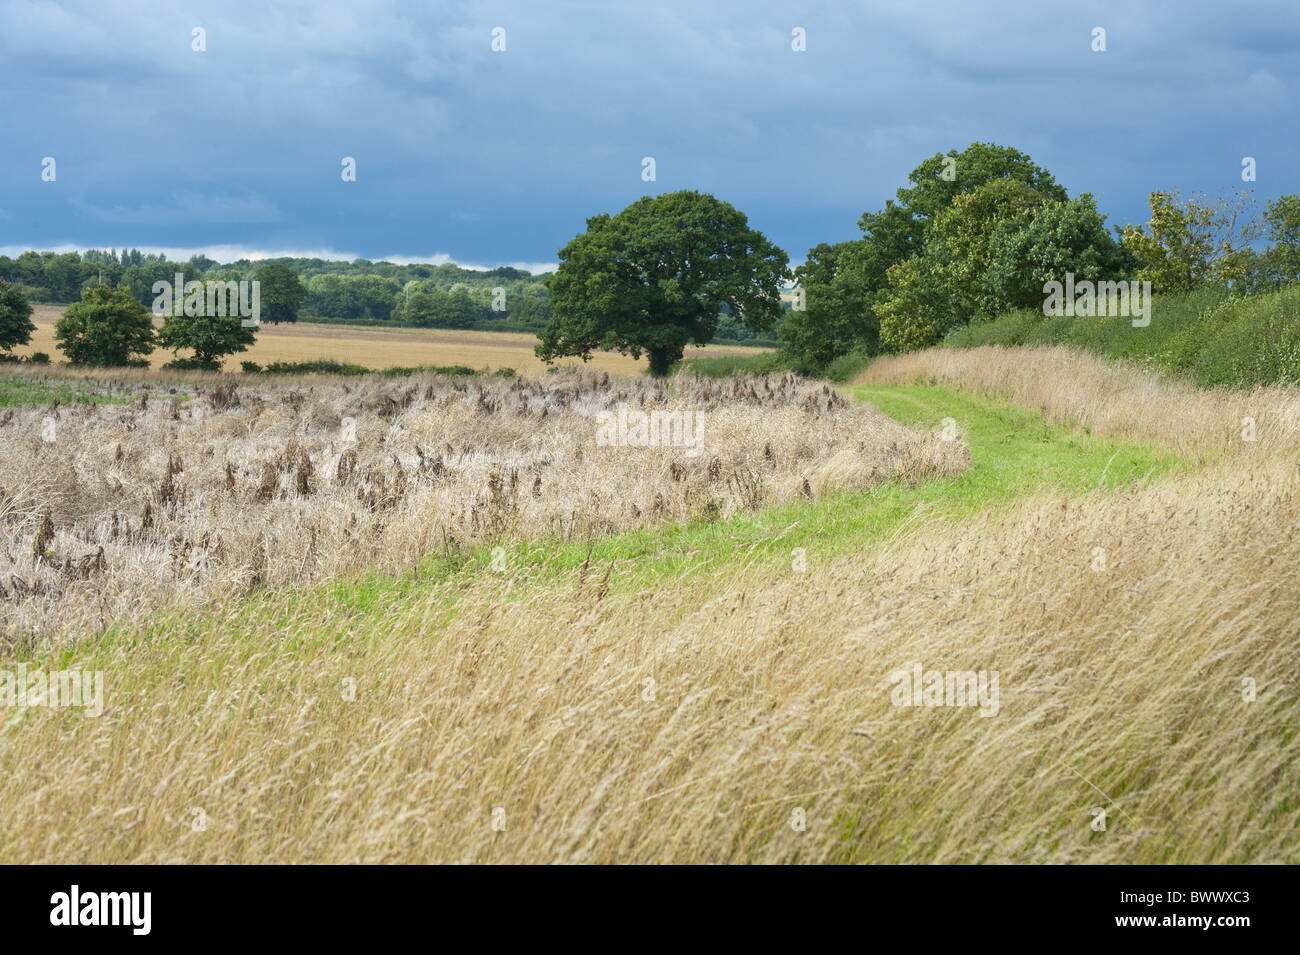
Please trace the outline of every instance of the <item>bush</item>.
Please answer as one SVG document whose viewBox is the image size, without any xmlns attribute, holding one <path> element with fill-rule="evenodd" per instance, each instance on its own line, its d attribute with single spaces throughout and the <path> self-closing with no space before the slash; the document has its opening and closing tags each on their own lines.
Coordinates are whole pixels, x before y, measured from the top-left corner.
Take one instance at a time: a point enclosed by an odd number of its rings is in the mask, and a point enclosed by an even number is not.
<svg viewBox="0 0 1300 955">
<path fill-rule="evenodd" d="M 219 360 L 207 359 L 195 356 L 183 358 L 177 358 L 165 363 L 162 367 L 168 370 L 197 371 L 221 371 L 221 364 Z"/>
<path fill-rule="evenodd" d="M 796 370 L 797 363 L 793 356 L 783 351 L 769 351 L 751 355 L 740 356 L 730 355 L 693 358 L 685 358 L 675 366 L 674 370 L 679 369 L 698 377 L 722 378 L 745 374 L 762 375 L 789 370 Z"/>
</svg>

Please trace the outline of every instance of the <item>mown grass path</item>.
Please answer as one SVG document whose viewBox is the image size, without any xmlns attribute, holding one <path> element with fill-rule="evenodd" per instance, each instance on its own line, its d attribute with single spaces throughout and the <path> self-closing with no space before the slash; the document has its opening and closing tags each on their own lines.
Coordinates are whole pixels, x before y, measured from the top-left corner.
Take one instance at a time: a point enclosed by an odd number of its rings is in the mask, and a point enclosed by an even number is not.
<svg viewBox="0 0 1300 955">
<path fill-rule="evenodd" d="M 529 541 L 504 548 L 504 553 L 486 546 L 468 555 L 432 556 L 419 571 L 400 580 L 378 577 L 328 586 L 328 598 L 353 613 L 396 603 L 427 581 L 468 582 L 504 560 L 508 575 L 531 585 L 604 577 L 611 588 L 654 588 L 656 582 L 692 575 L 702 580 L 715 571 L 736 571 L 739 566 L 789 564 L 800 547 L 809 559 L 824 559 L 871 547 L 926 521 L 953 520 L 1043 492 L 1072 496 L 1149 481 L 1182 470 L 1186 464 L 1165 448 L 1097 437 L 1049 425 L 1040 413 L 938 386 L 861 386 L 847 390 L 858 400 L 869 400 L 899 422 L 919 429 L 939 429 L 950 417 L 971 452 L 973 468 L 958 477 L 932 480 L 911 487 L 897 480 L 861 491 L 835 493 L 818 500 L 798 499 L 720 521 L 645 529 L 590 542 Z M 319 589 L 313 588 L 303 599 L 320 600 Z"/>
</svg>

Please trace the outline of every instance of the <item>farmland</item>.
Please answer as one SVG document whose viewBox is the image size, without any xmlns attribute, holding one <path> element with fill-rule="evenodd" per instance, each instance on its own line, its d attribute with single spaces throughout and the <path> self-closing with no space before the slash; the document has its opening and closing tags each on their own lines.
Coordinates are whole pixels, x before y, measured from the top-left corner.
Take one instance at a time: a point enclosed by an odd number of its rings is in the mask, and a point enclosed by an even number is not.
<svg viewBox="0 0 1300 955">
<path fill-rule="evenodd" d="M 547 367 L 534 355 L 535 336 L 520 333 L 312 324 L 261 324 L 254 346 L 225 360 L 224 370 L 238 372 L 242 360 L 262 364 L 330 359 L 371 368 L 461 365 L 477 369 L 513 369 L 519 373 L 537 374 Z M 37 305 L 32 318 L 36 326 L 30 345 L 14 350 L 19 356 L 43 351 L 57 361 L 60 357 L 54 335 L 54 325 L 64 310 L 61 306 Z M 586 367 L 624 377 L 644 372 L 646 362 L 611 352 L 595 352 Z M 687 355 L 705 357 L 754 354 L 758 349 L 715 345 L 691 350 Z M 161 348 L 150 356 L 151 365 L 157 368 L 174 356 Z M 578 359 L 560 359 L 554 363 L 560 367 L 584 364 Z"/>
</svg>

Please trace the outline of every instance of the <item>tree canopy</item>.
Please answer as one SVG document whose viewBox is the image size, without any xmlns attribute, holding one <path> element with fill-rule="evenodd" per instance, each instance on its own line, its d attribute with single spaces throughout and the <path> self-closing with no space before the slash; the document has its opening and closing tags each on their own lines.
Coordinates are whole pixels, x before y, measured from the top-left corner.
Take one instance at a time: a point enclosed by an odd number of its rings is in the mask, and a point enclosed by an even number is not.
<svg viewBox="0 0 1300 955">
<path fill-rule="evenodd" d="M 651 374 L 665 376 L 689 343 L 703 345 L 713 339 L 724 307 L 756 332 L 771 329 L 782 315 L 781 285 L 790 276 L 787 254 L 749 226 L 745 216 L 729 204 L 703 192 L 683 191 L 639 199 L 615 216 L 603 214 L 587 219 L 587 230 L 570 241 L 559 253 L 560 267 L 546 282 L 552 301 L 552 319 L 539 334 L 538 356 L 548 362 L 563 355 L 589 358 L 593 349 L 614 350 L 637 357 L 648 354 Z"/>
<path fill-rule="evenodd" d="M 83 300 L 70 306 L 56 324 L 55 333 L 59 346 L 72 364 L 113 367 L 147 364 L 147 357 L 154 349 L 155 333 L 151 313 L 125 289 L 105 286 L 88 286 L 83 295 Z"/>
<path fill-rule="evenodd" d="M 29 320 L 33 310 L 19 287 L 11 283 L 0 280 L 0 351 L 8 351 L 17 346 L 27 345 L 36 326 Z"/>
<path fill-rule="evenodd" d="M 308 294 L 307 288 L 294 271 L 279 263 L 269 263 L 256 270 L 255 279 L 260 282 L 260 298 L 261 320 L 276 324 L 296 321 L 299 310 Z"/>
</svg>

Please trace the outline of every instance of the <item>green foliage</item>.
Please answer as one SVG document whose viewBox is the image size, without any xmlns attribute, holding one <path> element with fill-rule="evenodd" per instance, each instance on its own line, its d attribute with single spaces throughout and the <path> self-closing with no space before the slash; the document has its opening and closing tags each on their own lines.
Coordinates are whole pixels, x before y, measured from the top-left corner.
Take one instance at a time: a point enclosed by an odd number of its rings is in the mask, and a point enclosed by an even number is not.
<svg viewBox="0 0 1300 955">
<path fill-rule="evenodd" d="M 778 329 L 778 336 L 800 361 L 821 365 L 858 348 L 874 353 L 879 348 L 879 321 L 873 308 L 874 300 L 866 278 L 869 266 L 866 260 L 868 250 L 865 243 L 857 241 L 828 245 L 823 243 L 810 251 L 806 262 L 795 271 L 795 277 L 804 296 L 803 308 L 789 311 Z"/>
<path fill-rule="evenodd" d="M 448 291 L 441 291 L 435 287 L 421 286 L 413 289 L 398 303 L 392 314 L 400 323 L 414 326 L 459 329 L 470 329 L 483 317 L 467 289 L 463 285 Z"/>
<path fill-rule="evenodd" d="M 154 349 L 155 333 L 151 313 L 124 288 L 105 286 L 88 287 L 81 302 L 71 305 L 55 326 L 55 337 L 71 364 L 109 367 L 147 365 L 147 357 Z"/>
<path fill-rule="evenodd" d="M 951 206 L 958 195 L 971 192 L 988 183 L 1000 180 L 1014 181 L 1027 186 L 1046 199 L 1062 201 L 1068 198 L 1066 191 L 1048 171 L 1035 164 L 1029 156 L 1013 148 L 989 143 L 974 143 L 960 152 L 950 149 L 946 155 L 937 154 L 919 164 L 909 175 L 913 188 L 900 188 L 897 193 L 899 205 L 913 217 L 914 227 L 920 227 L 912 250 L 918 249 L 925 236 L 925 225 L 930 222 L 943 210 Z M 955 178 L 947 179 L 944 174 L 949 168 Z M 952 163 L 945 163 L 945 158 L 951 158 Z"/>
<path fill-rule="evenodd" d="M 953 324 L 958 314 L 957 303 L 941 283 L 935 268 L 939 257 L 922 255 L 894 264 L 887 272 L 889 292 L 875 308 L 880 320 L 881 342 L 893 351 L 908 351 L 932 346 L 940 340 Z"/>
<path fill-rule="evenodd" d="M 936 215 L 928 234 L 923 256 L 930 261 L 929 270 L 950 301 L 953 312 L 947 322 L 954 324 L 978 315 L 996 312 L 1002 303 L 991 295 L 987 283 L 987 275 L 993 264 L 993 239 L 996 233 L 1015 232 L 1027 226 L 1047 200 L 1042 194 L 1017 180 L 1001 179 L 989 181 L 969 192 L 958 195 L 949 206 Z"/>
<path fill-rule="evenodd" d="M 242 281 L 254 279 L 261 269 L 278 265 L 299 276 L 308 291 L 297 312 L 301 319 L 334 323 L 422 325 L 536 333 L 551 319 L 549 297 L 541 277 L 509 266 L 490 270 L 465 269 L 450 263 L 437 266 L 417 264 L 403 265 L 359 259 L 347 262 L 287 257 L 256 262 L 245 259 L 224 265 L 200 254 L 183 263 L 168 262 L 166 256 L 127 251 L 89 249 L 83 253 L 23 252 L 16 260 L 0 256 L 0 279 L 18 286 L 29 302 L 51 303 L 77 301 L 86 287 L 99 285 L 126 286 L 137 300 L 149 308 L 154 300 L 153 285 L 160 281 L 173 282 L 178 271 L 189 281 Z M 411 292 L 435 292 L 444 297 L 462 286 L 473 301 L 468 325 L 462 315 L 444 325 L 441 306 L 413 310 L 413 315 L 397 314 L 397 307 L 405 302 L 408 285 Z M 736 326 L 728 330 L 726 337 L 753 337 L 753 331 Z M 505 310 L 491 306 L 503 296 Z"/>
<path fill-rule="evenodd" d="M 698 377 L 715 378 L 725 378 L 746 374 L 759 376 L 791 370 L 790 357 L 788 353 L 779 351 L 762 351 L 752 355 L 732 355 L 686 358 L 675 367 Z"/>
<path fill-rule="evenodd" d="M 223 358 L 227 355 L 246 350 L 255 341 L 254 328 L 244 326 L 239 316 L 206 316 L 168 315 L 158 335 L 159 344 L 176 352 L 182 349 L 193 349 L 193 356 L 168 363 L 168 368 L 220 370 Z"/>
<path fill-rule="evenodd" d="M 1127 317 L 1042 316 L 1041 311 L 1025 310 L 1008 313 L 988 323 L 957 329 L 944 342 L 945 347 L 1070 345 L 1114 358 L 1138 362 L 1151 369 L 1186 375 L 1202 386 L 1221 385 L 1246 388 L 1261 384 L 1300 381 L 1300 288 L 1253 295 L 1235 294 L 1219 286 L 1207 286 L 1191 293 L 1158 297 L 1153 304 L 1151 325 L 1135 329 Z"/>
<path fill-rule="evenodd" d="M 29 320 L 33 310 L 20 287 L 8 282 L 0 281 L 0 352 L 8 352 L 14 347 L 28 344 L 36 326 Z"/>
<path fill-rule="evenodd" d="M 713 338 L 724 307 L 757 332 L 772 328 L 782 314 L 779 295 L 782 281 L 789 277 L 786 254 L 749 226 L 744 214 L 709 194 L 684 191 L 653 197 L 643 197 L 613 217 L 605 213 L 588 219 L 587 231 L 571 240 L 560 252 L 560 267 L 546 282 L 552 298 L 552 319 L 539 334 L 538 356 L 548 362 L 563 355 L 589 358 L 593 349 L 616 350 L 636 358 L 648 352 L 651 373 L 660 377 L 682 358 L 686 344 L 705 344 Z"/>
<path fill-rule="evenodd" d="M 297 321 L 298 313 L 309 292 L 296 273 L 283 264 L 273 262 L 256 269 L 255 279 L 260 282 L 260 320 L 274 324 Z"/>
<path fill-rule="evenodd" d="M 393 278 L 386 278 L 375 275 L 352 275 L 322 274 L 311 277 L 307 283 L 308 293 L 303 309 L 307 314 L 328 316 L 348 320 L 366 319 L 388 321 L 402 292 L 402 284 Z"/>
<path fill-rule="evenodd" d="M 930 228 L 921 254 L 892 267 L 888 272 L 889 288 L 878 305 L 882 342 L 897 352 L 932 346 L 956 327 L 988 320 L 1006 310 L 1042 304 L 1044 282 L 1063 281 L 1070 272 L 1079 280 L 1117 280 L 1132 271 L 1131 256 L 1110 236 L 1090 194 L 1066 201 L 1049 198 L 1016 179 L 993 180 L 955 198 L 950 206 L 938 213 Z"/>
<path fill-rule="evenodd" d="M 1154 191 L 1149 196 L 1151 219 L 1145 226 L 1126 226 L 1122 232 L 1123 242 L 1140 263 L 1139 280 L 1151 282 L 1155 293 L 1173 294 L 1191 291 L 1208 284 L 1227 284 L 1245 279 L 1254 259 L 1249 246 L 1263 235 L 1265 226 L 1255 211 L 1256 201 L 1239 191 L 1212 200 L 1197 192 L 1181 202 L 1177 192 Z"/>
<path fill-rule="evenodd" d="M 1048 202 L 1036 211 L 1023 213 L 999 225 L 990 240 L 990 260 L 984 276 L 986 292 L 982 312 L 994 314 L 1008 309 L 1042 307 L 1044 284 L 1051 281 L 1063 282 L 1067 273 L 1073 273 L 1077 281 L 1116 280 L 1130 276 L 1137 267 L 1133 257 L 1109 232 L 1092 196 L 1085 194 L 1062 202 Z"/>
<path fill-rule="evenodd" d="M 133 399 L 133 392 L 129 389 L 114 394 L 112 383 L 98 384 L 52 379 L 41 380 L 7 375 L 0 377 L 0 408 L 48 405 L 56 402 L 63 405 L 86 404 L 127 404 Z"/>
<path fill-rule="evenodd" d="M 1282 195 L 1269 204 L 1265 215 L 1269 237 L 1274 243 L 1265 253 L 1249 263 L 1256 268 L 1250 273 L 1256 278 L 1262 271 L 1266 277 L 1264 281 L 1255 280 L 1254 286 L 1276 288 L 1288 283 L 1300 281 L 1300 195 Z"/>
<path fill-rule="evenodd" d="M 967 321 L 976 307 L 987 307 L 981 287 L 990 264 L 992 228 L 1007 215 L 1026 206 L 1065 201 L 1068 195 L 1051 174 L 1016 149 L 988 143 L 973 143 L 964 150 L 935 155 L 921 162 L 909 175 L 910 186 L 901 188 L 881 211 L 864 213 L 858 222 L 864 238 L 853 242 L 815 248 L 798 276 L 807 298 L 808 311 L 790 315 L 782 328 L 782 337 L 799 360 L 822 366 L 838 356 L 859 350 L 872 355 L 881 350 L 919 347 L 936 342 L 951 325 Z M 963 200 L 964 209 L 955 216 L 943 216 L 960 197 L 979 192 L 979 200 Z"/>
</svg>

